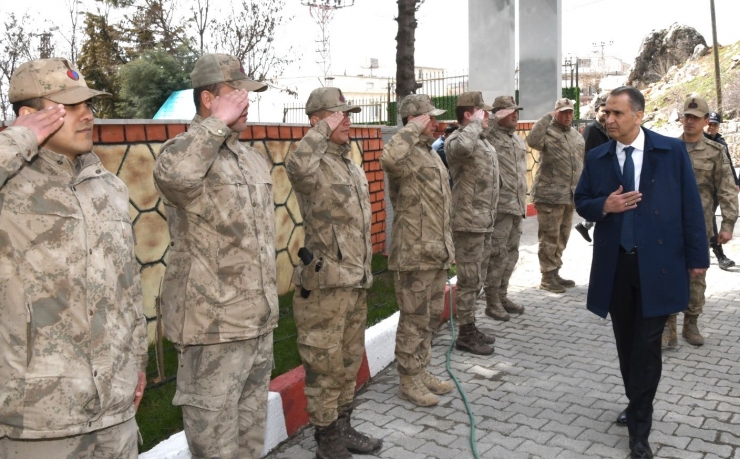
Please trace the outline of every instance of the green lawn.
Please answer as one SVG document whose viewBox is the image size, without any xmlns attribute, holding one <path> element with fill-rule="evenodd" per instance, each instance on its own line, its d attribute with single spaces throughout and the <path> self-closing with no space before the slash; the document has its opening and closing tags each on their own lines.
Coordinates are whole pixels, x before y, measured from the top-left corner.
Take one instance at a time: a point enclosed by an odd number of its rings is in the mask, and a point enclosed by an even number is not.
<svg viewBox="0 0 740 459">
<path fill-rule="evenodd" d="M 136 417 L 144 443 L 139 447 L 140 452 L 147 451 L 163 440 L 183 429 L 181 409 L 171 404 L 175 391 L 175 380 L 166 381 L 177 373 L 177 353 L 172 344 L 166 341 L 163 345 L 164 355 L 165 382 L 152 388 L 152 381 L 158 374 L 154 346 L 150 346 L 150 358 L 147 373 L 150 380 L 150 385 L 145 394 Z M 290 370 L 301 364 L 296 345 L 296 330 L 292 312 L 292 302 L 293 292 L 279 297 L 279 310 L 280 317 L 277 329 L 274 332 L 274 351 L 275 367 L 272 373 L 273 378 Z M 368 293 L 368 327 L 397 312 L 397 307 L 391 272 L 387 270 L 387 258 L 378 254 L 373 256 L 372 269 L 375 274 L 373 286 Z"/>
</svg>

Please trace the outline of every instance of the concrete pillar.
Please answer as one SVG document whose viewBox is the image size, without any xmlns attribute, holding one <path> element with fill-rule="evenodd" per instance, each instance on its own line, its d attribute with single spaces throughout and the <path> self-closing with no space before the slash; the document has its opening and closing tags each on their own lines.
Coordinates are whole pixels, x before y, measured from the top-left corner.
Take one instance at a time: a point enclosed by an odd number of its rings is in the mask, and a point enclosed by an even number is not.
<svg viewBox="0 0 740 459">
<path fill-rule="evenodd" d="M 515 0 L 468 0 L 469 20 L 469 91 L 481 91 L 486 103 L 492 104 L 494 98 L 500 95 L 514 95 L 515 89 Z"/>
<path fill-rule="evenodd" d="M 519 103 L 524 108 L 519 117 L 523 120 L 536 120 L 553 110 L 555 101 L 561 97 L 561 51 L 562 0 L 519 0 Z"/>
</svg>

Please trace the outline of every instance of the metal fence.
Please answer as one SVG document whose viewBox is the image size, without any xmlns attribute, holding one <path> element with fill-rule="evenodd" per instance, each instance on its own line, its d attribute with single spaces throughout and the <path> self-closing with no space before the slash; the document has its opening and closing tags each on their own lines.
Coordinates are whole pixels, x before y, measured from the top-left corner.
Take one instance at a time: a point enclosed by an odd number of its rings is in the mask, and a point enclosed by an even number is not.
<svg viewBox="0 0 740 459">
<path fill-rule="evenodd" d="M 416 82 L 422 86 L 415 93 L 430 95 L 437 107 L 448 110 L 448 114 L 443 115 L 444 119 L 454 119 L 454 108 L 458 95 L 466 91 L 468 87 L 468 75 L 446 76 L 444 72 L 430 72 L 426 73 L 420 72 L 416 77 Z M 361 107 L 362 111 L 351 116 L 353 124 L 397 125 L 397 105 L 395 101 L 396 79 L 388 79 L 386 84 L 387 92 L 386 97 L 364 98 L 348 98 L 347 103 Z M 305 104 L 298 103 L 284 105 L 283 110 L 283 123 L 306 123 Z"/>
</svg>

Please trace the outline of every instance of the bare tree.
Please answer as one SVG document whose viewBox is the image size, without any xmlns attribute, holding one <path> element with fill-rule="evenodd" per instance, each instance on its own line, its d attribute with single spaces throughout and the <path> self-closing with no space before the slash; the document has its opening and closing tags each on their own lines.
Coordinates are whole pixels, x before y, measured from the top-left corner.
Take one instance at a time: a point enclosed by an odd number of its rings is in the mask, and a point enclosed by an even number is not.
<svg viewBox="0 0 740 459">
<path fill-rule="evenodd" d="M 70 62 L 76 63 L 79 52 L 79 47 L 78 36 L 79 26 L 78 26 L 80 17 L 85 13 L 79 9 L 83 1 L 80 0 L 65 0 L 65 3 L 69 19 L 69 29 L 66 29 L 66 33 L 62 33 L 60 27 L 55 28 L 69 47 L 69 51 L 67 57 Z"/>
<path fill-rule="evenodd" d="M 237 8 L 232 4 L 230 14 L 221 14 L 222 20 L 214 20 L 211 26 L 211 32 L 215 40 L 213 51 L 224 52 L 236 56 L 245 66 L 245 72 L 250 78 L 260 81 L 265 81 L 273 75 L 279 75 L 284 67 L 292 62 L 287 53 L 279 55 L 274 46 L 274 38 L 276 31 L 290 20 L 283 15 L 285 0 L 241 0 Z"/>
<path fill-rule="evenodd" d="M 13 116 L 8 97 L 8 91 L 10 79 L 16 68 L 23 63 L 35 57 L 34 47 L 32 45 L 32 41 L 33 33 L 26 28 L 26 25 L 32 23 L 31 19 L 27 13 L 19 19 L 11 12 L 7 17 L 0 32 L 0 73 L 0 114 L 4 120 L 12 118 Z"/>
<path fill-rule="evenodd" d="M 397 0 L 398 8 L 398 15 L 395 19 L 398 24 L 398 30 L 396 38 L 397 43 L 396 62 L 396 99 L 400 107 L 400 102 L 408 95 L 414 93 L 421 85 L 416 82 L 414 73 L 415 67 L 414 55 L 415 47 L 415 31 L 418 25 L 415 15 L 424 0 Z"/>
<path fill-rule="evenodd" d="M 192 20 L 195 25 L 195 33 L 196 31 L 199 47 L 199 54 L 203 54 L 205 51 L 205 35 L 208 30 L 211 29 L 214 22 L 213 18 L 209 19 L 210 7 L 210 0 L 195 0 L 195 3 L 191 5 Z"/>
</svg>

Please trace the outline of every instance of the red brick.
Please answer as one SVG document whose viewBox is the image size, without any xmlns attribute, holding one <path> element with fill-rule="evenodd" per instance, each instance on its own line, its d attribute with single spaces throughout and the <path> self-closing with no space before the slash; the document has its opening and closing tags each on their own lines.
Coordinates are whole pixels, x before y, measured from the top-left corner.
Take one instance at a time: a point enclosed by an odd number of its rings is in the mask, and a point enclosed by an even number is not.
<svg viewBox="0 0 740 459">
<path fill-rule="evenodd" d="M 371 162 L 364 162 L 363 164 L 363 168 L 366 173 L 366 174 L 371 170 L 370 168 Z"/>
<path fill-rule="evenodd" d="M 124 134 L 124 130 L 122 125 L 101 125 L 101 143 L 122 143 L 125 141 Z"/>
<path fill-rule="evenodd" d="M 146 141 L 146 136 L 145 132 L 144 125 L 138 124 L 133 125 L 124 125 L 125 137 L 127 142 L 142 142 Z"/>
<path fill-rule="evenodd" d="M 381 170 L 376 172 L 375 180 L 378 181 L 384 181 L 384 172 L 381 168 Z"/>
<path fill-rule="evenodd" d="M 164 141 L 168 140 L 166 126 L 160 124 L 154 125 L 147 124 L 145 127 L 146 141 Z"/>
<path fill-rule="evenodd" d="M 280 139 L 290 140 L 291 138 L 291 127 L 289 126 L 279 126 L 279 131 Z"/>
<path fill-rule="evenodd" d="M 169 124 L 168 126 L 167 124 L 167 129 L 168 139 L 174 138 L 176 136 L 182 133 L 186 132 L 186 126 L 182 124 Z"/>
<path fill-rule="evenodd" d="M 382 224 L 383 223 L 376 223 L 371 225 L 371 234 L 376 234 L 380 233 L 384 231 Z"/>
<path fill-rule="evenodd" d="M 384 251 L 384 243 L 375 243 L 377 244 L 373 244 L 373 252 L 374 254 L 381 253 Z"/>
<path fill-rule="evenodd" d="M 374 159 L 379 160 L 382 154 L 382 150 L 379 150 L 374 152 Z"/>
<path fill-rule="evenodd" d="M 377 213 L 373 213 L 372 216 L 371 223 L 374 224 L 378 222 L 378 220 Z"/>
<path fill-rule="evenodd" d="M 241 140 L 251 140 L 252 138 L 252 130 L 251 126 L 246 126 L 246 129 L 240 133 L 239 138 Z"/>
<path fill-rule="evenodd" d="M 253 139 L 262 139 L 266 138 L 267 135 L 266 126 L 255 125 L 253 126 L 252 127 L 252 133 Z"/>
<path fill-rule="evenodd" d="M 94 125 L 93 128 L 93 143 L 100 143 L 100 125 Z"/>
<path fill-rule="evenodd" d="M 371 207 L 373 213 L 383 210 L 382 206 L 382 202 L 374 202 L 376 203 L 372 203 Z"/>
<path fill-rule="evenodd" d="M 280 136 L 279 126 L 267 126 L 266 129 L 266 136 L 269 140 L 270 139 L 278 140 Z"/>
<path fill-rule="evenodd" d="M 371 163 L 370 161 L 371 170 L 374 171 L 380 170 L 382 169 L 379 161 L 372 161 Z"/>
<path fill-rule="evenodd" d="M 386 219 L 386 212 L 387 211 L 383 210 L 377 213 L 379 221 L 385 221 Z"/>
<path fill-rule="evenodd" d="M 377 241 L 377 236 L 376 234 L 372 234 L 371 237 L 371 243 L 373 244 L 375 244 L 379 241 Z"/>
<path fill-rule="evenodd" d="M 303 128 L 299 126 L 294 126 L 296 127 L 291 127 L 291 138 L 294 140 L 298 140 L 302 139 L 303 135 Z"/>
<path fill-rule="evenodd" d="M 379 191 L 383 189 L 383 185 L 382 182 L 373 182 L 369 184 L 369 186 L 370 192 L 373 193 Z"/>
</svg>

